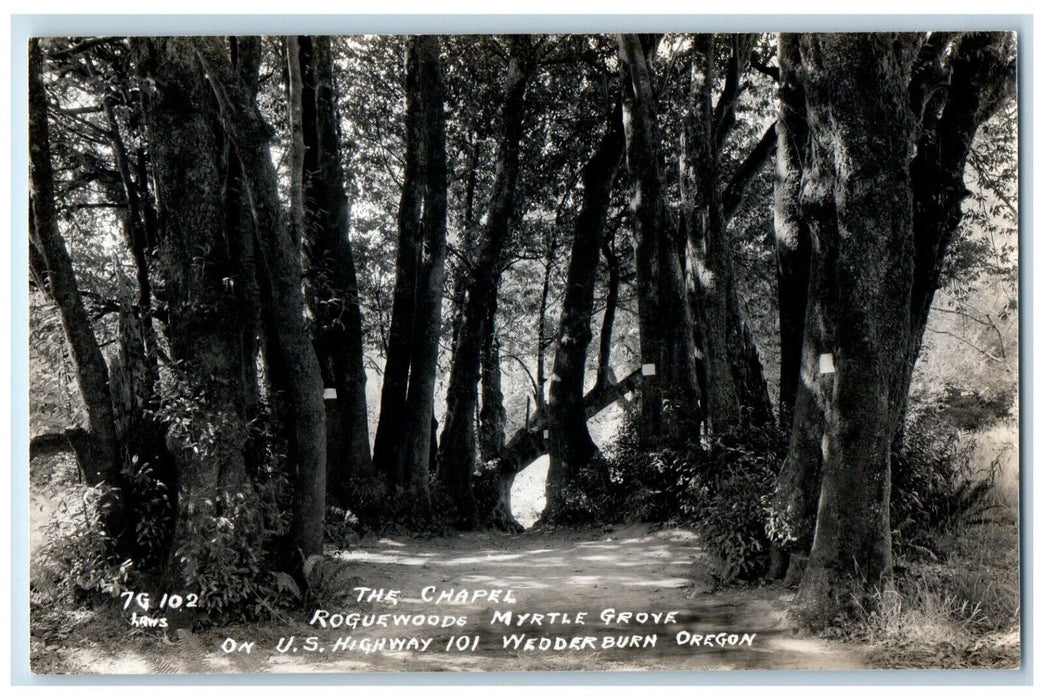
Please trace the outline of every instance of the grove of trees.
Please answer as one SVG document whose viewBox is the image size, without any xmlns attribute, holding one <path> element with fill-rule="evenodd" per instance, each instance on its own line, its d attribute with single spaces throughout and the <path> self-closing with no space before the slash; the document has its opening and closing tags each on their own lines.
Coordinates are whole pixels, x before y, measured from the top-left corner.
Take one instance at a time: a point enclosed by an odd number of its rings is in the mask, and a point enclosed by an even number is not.
<svg viewBox="0 0 1044 700">
<path fill-rule="evenodd" d="M 514 476 L 545 454 L 550 458 L 542 527 L 611 520 L 616 496 L 655 490 L 668 517 L 682 514 L 673 464 L 718 464 L 721 454 L 754 454 L 772 471 L 761 492 L 743 492 L 766 548 L 758 574 L 789 578 L 808 622 L 820 624 L 891 577 L 893 456 L 904 446 L 912 383 L 937 290 L 999 264 L 981 244 L 983 233 L 1010 226 L 1015 119 L 1015 36 L 1009 33 L 172 37 L 33 39 L 29 47 L 29 256 L 34 328 L 62 329 L 41 333 L 74 371 L 83 425 L 33 436 L 35 455 L 57 442 L 72 444 L 81 478 L 94 495 L 82 586 L 111 589 L 137 577 L 201 590 L 209 610 L 230 617 L 260 615 L 284 591 L 307 592 L 309 570 L 348 522 L 370 530 L 522 529 L 510 511 Z M 591 418 L 616 403 L 627 450 L 603 451 L 588 427 Z M 711 489 L 705 499 L 737 498 Z"/>
</svg>

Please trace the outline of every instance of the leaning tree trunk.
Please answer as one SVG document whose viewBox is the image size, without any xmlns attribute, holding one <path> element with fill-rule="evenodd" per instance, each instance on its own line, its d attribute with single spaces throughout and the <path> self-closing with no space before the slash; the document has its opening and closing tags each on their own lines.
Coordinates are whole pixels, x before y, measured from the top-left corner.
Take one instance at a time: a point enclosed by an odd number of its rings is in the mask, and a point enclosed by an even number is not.
<svg viewBox="0 0 1044 700">
<path fill-rule="evenodd" d="M 110 391 L 108 370 L 83 303 L 67 248 L 58 228 L 47 110 L 47 98 L 43 82 L 44 58 L 38 39 L 32 39 L 29 48 L 30 211 L 30 243 L 40 255 L 35 258 L 46 267 L 33 272 L 44 281 L 49 295 L 55 300 L 76 371 L 77 381 L 85 404 L 89 438 L 84 453 L 76 453 L 86 483 L 93 484 L 102 481 L 112 485 L 118 484 L 121 463 Z"/>
<path fill-rule="evenodd" d="M 477 525 L 477 517 L 471 483 L 476 461 L 475 413 L 483 330 L 497 291 L 502 252 L 508 236 L 508 230 L 515 206 L 515 190 L 519 172 L 519 155 L 522 133 L 524 93 L 532 70 L 527 37 L 512 37 L 512 50 L 504 81 L 504 100 L 502 108 L 502 130 L 497 171 L 476 263 L 470 272 L 462 321 L 453 355 L 449 385 L 447 391 L 447 410 L 439 448 L 438 478 L 450 502 L 449 520 L 456 526 L 469 530 Z"/>
<path fill-rule="evenodd" d="M 696 374 L 692 318 L 685 286 L 676 229 L 667 219 L 657 152 L 660 142 L 649 58 L 656 42 L 644 46 L 639 35 L 621 34 L 618 39 L 627 166 L 633 183 L 632 209 L 636 225 L 635 249 L 638 295 L 641 360 L 648 373 L 642 383 L 638 433 L 643 444 L 655 447 L 663 437 L 676 437 L 680 429 L 678 412 L 689 413 L 698 404 L 699 390 Z M 664 413 L 664 402 L 672 404 L 672 410 Z"/>
<path fill-rule="evenodd" d="M 540 415 L 533 424 L 517 430 L 506 443 L 500 458 L 486 465 L 477 473 L 475 488 L 480 523 L 484 526 L 510 532 L 520 532 L 524 529 L 512 515 L 510 498 L 511 484 L 515 476 L 548 451 L 548 441 L 544 436 L 544 431 L 548 429 L 546 418 Z M 596 385 L 583 398 L 584 416 L 589 420 L 616 401 L 626 401 L 626 394 L 638 389 L 641 378 L 641 369 L 637 369 L 615 384 Z"/>
<path fill-rule="evenodd" d="M 297 467 L 293 485 L 292 541 L 302 560 L 294 562 L 295 570 L 311 554 L 321 554 L 325 508 L 326 444 L 322 377 L 306 322 L 300 257 L 287 229 L 279 201 L 277 179 L 268 144 L 271 133 L 246 87 L 233 69 L 220 38 L 193 39 L 195 52 L 204 67 L 219 108 L 225 132 L 235 145 L 252 209 L 257 233 L 272 291 L 274 331 L 289 380 L 289 398 L 294 414 L 294 439 Z"/>
<path fill-rule="evenodd" d="M 588 432 L 583 397 L 583 391 L 588 347 L 592 338 L 591 320 L 599 257 L 613 182 L 623 153 L 624 141 L 620 110 L 616 108 L 610 117 L 608 128 L 582 173 L 583 199 L 576 221 L 555 355 L 548 410 L 549 449 L 550 463 L 546 486 L 546 505 L 540 521 L 550 523 L 571 517 L 568 506 L 575 501 L 576 477 L 598 451 Z"/>
<path fill-rule="evenodd" d="M 832 189 L 836 208 L 836 264 L 826 273 L 835 279 L 833 360 L 836 367 L 825 412 L 823 473 L 813 545 L 798 597 L 807 620 L 814 625 L 824 624 L 872 589 L 887 582 L 891 574 L 891 533 L 889 519 L 891 416 L 889 394 L 905 356 L 913 279 L 913 205 L 909 165 L 914 149 L 914 119 L 907 96 L 915 40 L 905 35 L 869 35 L 818 35 L 801 37 L 801 53 L 806 82 L 809 127 L 818 174 L 829 179 L 805 185 Z"/>
<path fill-rule="evenodd" d="M 349 203 L 344 187 L 345 174 L 341 162 L 339 130 L 333 79 L 330 37 L 300 37 L 298 41 L 302 68 L 302 100 L 304 160 L 304 249 L 310 263 L 307 278 L 310 308 L 315 322 L 315 345 L 326 385 L 337 391 L 328 422 L 328 491 L 333 503 L 357 512 L 366 505 L 353 499 L 353 482 L 364 483 L 372 477 L 366 399 L 366 376 L 363 361 L 363 332 L 355 265 L 349 234 Z"/>
</svg>

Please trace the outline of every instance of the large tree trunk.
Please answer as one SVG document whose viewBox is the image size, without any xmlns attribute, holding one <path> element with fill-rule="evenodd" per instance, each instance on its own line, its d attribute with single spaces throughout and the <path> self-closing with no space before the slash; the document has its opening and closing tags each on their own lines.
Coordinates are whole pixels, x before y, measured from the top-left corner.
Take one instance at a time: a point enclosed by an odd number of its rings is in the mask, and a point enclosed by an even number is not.
<svg viewBox="0 0 1044 700">
<path fill-rule="evenodd" d="M 662 438 L 678 435 L 680 414 L 694 412 L 699 396 L 690 307 L 685 287 L 676 230 L 668 219 L 663 198 L 658 151 L 660 142 L 649 59 L 657 42 L 645 40 L 636 35 L 619 35 L 619 51 L 627 166 L 633 183 L 632 208 L 636 226 L 635 256 L 637 274 L 641 360 L 648 372 L 642 384 L 639 417 L 639 436 L 644 445 L 656 446 Z M 664 403 L 670 406 L 665 414 Z"/>
<path fill-rule="evenodd" d="M 399 512 L 393 515 L 410 519 L 415 524 L 425 524 L 430 518 L 429 472 L 431 467 L 433 401 L 438 343 L 441 327 L 441 302 L 446 250 L 446 168 L 443 82 L 438 40 L 433 37 L 415 37 L 410 41 L 407 66 L 406 163 L 398 216 L 399 244 L 396 265 L 396 284 L 374 461 L 390 495 L 395 496 Z"/>
<path fill-rule="evenodd" d="M 474 235 L 474 201 L 477 184 L 478 166 L 482 142 L 472 133 L 469 143 L 470 148 L 467 180 L 463 205 L 462 219 L 460 224 L 461 232 L 456 256 L 458 261 L 452 272 L 453 285 L 450 299 L 452 304 L 451 337 L 451 348 L 456 346 L 462 321 L 467 284 L 472 263 L 470 257 Z"/>
<path fill-rule="evenodd" d="M 248 426 L 260 416 L 260 390 L 257 363 L 260 348 L 259 339 L 262 329 L 261 288 L 258 281 L 257 244 L 248 196 L 243 184 L 241 168 L 231 142 L 225 137 L 225 191 L 226 225 L 228 231 L 231 254 L 239 266 L 234 282 L 237 310 L 235 325 L 238 334 L 242 369 L 239 379 L 239 402 Z M 230 39 L 232 60 L 251 95 L 256 95 L 261 56 L 261 43 L 258 37 L 238 37 Z M 253 431 L 247 435 L 246 452 L 247 470 L 252 476 L 259 471 L 264 459 L 264 446 L 259 436 Z"/>
<path fill-rule="evenodd" d="M 310 262 L 307 278 L 310 306 L 315 325 L 315 345 L 326 385 L 335 389 L 336 396 L 328 422 L 328 491 L 333 504 L 358 510 L 367 506 L 353 500 L 352 482 L 367 482 L 372 476 L 366 401 L 366 376 L 363 361 L 363 332 L 354 259 L 349 234 L 349 203 L 344 187 L 345 174 L 341 162 L 339 129 L 334 90 L 330 37 L 299 37 L 302 69 L 302 100 L 304 157 L 304 249 Z"/>
<path fill-rule="evenodd" d="M 779 420 L 782 426 L 790 426 L 802 386 L 800 381 L 806 305 L 808 294 L 810 262 L 810 234 L 800 209 L 802 164 L 807 156 L 808 138 L 805 111 L 805 97 L 800 76 L 800 50 L 796 34 L 781 34 L 778 41 L 778 59 L 780 67 L 779 108 L 774 209 L 780 339 Z"/>
<path fill-rule="evenodd" d="M 773 506 L 777 537 L 795 553 L 806 554 L 811 546 L 819 496 L 825 404 L 830 398 L 831 379 L 819 373 L 819 355 L 834 347 L 832 327 L 837 313 L 826 301 L 837 298 L 835 274 L 837 214 L 829 183 L 833 177 L 820 160 L 809 160 L 803 89 L 799 79 L 799 37 L 785 34 L 780 38 L 781 88 L 780 146 L 776 198 L 776 220 L 780 275 L 781 329 L 789 325 L 783 314 L 808 302 L 804 321 L 802 365 L 793 382 L 795 393 L 790 444 L 778 481 Z M 893 450 L 899 440 L 909 387 L 943 258 L 960 218 L 964 167 L 976 128 L 1009 96 L 1012 84 L 1006 49 L 1007 35 L 968 35 L 947 50 L 954 38 L 947 34 L 934 34 L 921 46 L 908 90 L 914 118 L 922 116 L 917 154 L 910 166 L 914 208 L 914 271 L 910 302 L 910 326 L 895 331 L 906 339 L 907 349 L 888 394 Z M 810 161 L 801 202 L 797 202 L 802 162 Z M 800 578 L 802 557 L 793 559 L 787 580 Z M 785 356 L 791 331 L 782 333 Z M 804 277 L 807 296 L 799 293 Z"/>
<path fill-rule="evenodd" d="M 913 205 L 909 165 L 914 149 L 914 123 L 907 92 L 916 40 L 904 35 L 818 35 L 801 37 L 802 63 L 805 70 L 809 126 L 818 175 L 828 178 L 805 186 L 832 189 L 836 208 L 836 264 L 825 273 L 835 281 L 833 359 L 836 368 L 825 411 L 823 472 L 813 547 L 801 582 L 800 601 L 809 622 L 823 625 L 873 587 L 886 583 L 891 574 L 891 533 L 889 519 L 891 416 L 889 395 L 904 358 L 913 280 Z"/>
<path fill-rule="evenodd" d="M 219 38 L 193 39 L 195 51 L 206 72 L 217 101 L 226 134 L 235 145 L 254 218 L 255 226 L 272 290 L 274 330 L 289 381 L 289 396 L 294 415 L 296 467 L 294 486 L 292 537 L 298 555 L 304 558 L 322 552 L 323 521 L 325 512 L 326 443 L 322 377 L 304 315 L 305 301 L 301 286 L 300 257 L 285 224 L 278 197 L 277 180 L 268 145 L 271 132 L 251 98 L 250 92 L 233 69 L 226 50 Z"/>
<path fill-rule="evenodd" d="M 519 155 L 522 132 L 524 94 L 532 68 L 528 36 L 515 36 L 510 39 L 512 47 L 504 81 L 504 100 L 501 113 L 502 129 L 497 171 L 477 260 L 470 273 L 462 322 L 454 352 L 447 395 L 447 409 L 439 449 L 439 480 L 450 502 L 449 520 L 458 527 L 469 529 L 475 527 L 477 520 L 471 482 L 476 457 L 475 414 L 483 329 L 497 293 L 502 251 L 508 236 L 508 229 L 515 207 L 515 188 L 519 171 Z"/>
<path fill-rule="evenodd" d="M 817 241 L 834 239 L 834 234 L 819 235 L 813 243 L 812 228 L 837 227 L 828 188 L 811 189 L 810 196 L 817 197 L 803 208 L 801 195 L 804 164 L 809 157 L 804 88 L 801 81 L 799 35 L 782 33 L 779 38 L 780 90 L 780 115 L 777 123 L 778 141 L 774 202 L 781 357 L 780 380 L 780 425 L 790 426 L 790 442 L 773 494 L 772 513 L 775 544 L 789 554 L 798 554 L 791 561 L 796 566 L 810 550 L 820 487 L 823 420 L 823 391 L 818 356 L 830 343 L 819 299 L 824 298 L 823 251 Z M 809 163 L 809 182 L 821 181 L 815 164 Z M 802 571 L 794 567 L 787 580 L 796 580 Z M 783 575 L 782 557 L 776 575 Z M 813 247 L 817 262 L 813 265 Z"/>
<path fill-rule="evenodd" d="M 480 459 L 485 463 L 500 456 L 505 444 L 505 434 L 506 416 L 502 386 L 502 374 L 500 364 L 500 345 L 497 337 L 495 320 L 497 307 L 496 299 L 490 307 L 484 328 L 484 335 L 481 353 L 481 403 L 479 415 L 479 423 L 478 446 Z"/>
<path fill-rule="evenodd" d="M 237 295 L 224 281 L 235 276 L 239 264 L 230 256 L 224 196 L 223 140 L 213 94 L 195 54 L 192 39 L 134 39 L 132 45 L 143 85 L 150 87 L 142 93 L 157 207 L 159 242 L 158 266 L 166 307 L 166 335 L 174 364 L 169 394 L 180 398 L 168 419 L 167 443 L 177 466 L 177 483 L 171 485 L 177 499 L 174 544 L 168 564 L 168 574 L 179 578 L 199 563 L 174 555 L 180 544 L 192 541 L 199 524 L 224 512 L 224 495 L 240 492 L 246 479 L 244 448 L 246 430 L 238 399 L 242 362 L 238 335 L 228 324 L 237 317 Z"/>
<path fill-rule="evenodd" d="M 607 131 L 583 171 L 583 199 L 576 221 L 555 355 L 548 410 L 549 447 L 550 463 L 546 486 L 546 506 L 541 521 L 552 522 L 564 515 L 564 510 L 573 500 L 571 493 L 578 470 L 582 469 L 596 453 L 597 449 L 588 432 L 583 397 L 583 391 L 588 347 L 592 338 L 591 320 L 599 257 L 613 182 L 623 153 L 624 141 L 620 109 L 611 115 Z"/>
<path fill-rule="evenodd" d="M 1011 35 L 1004 33 L 970 33 L 959 38 L 953 46 L 944 70 L 938 63 L 946 49 L 945 36 L 932 35 L 920 54 L 927 60 L 917 62 L 918 75 L 932 76 L 914 84 L 924 92 L 926 101 L 916 155 L 911 165 L 914 203 L 915 268 L 912 295 L 909 339 L 902 373 L 891 394 L 892 408 L 896 434 L 900 435 L 915 364 L 919 355 L 934 295 L 940 284 L 943 262 L 960 224 L 963 202 L 969 193 L 964 184 L 964 172 L 974 139 L 980 125 L 990 118 L 1014 93 L 1014 68 L 1007 53 Z"/>
</svg>

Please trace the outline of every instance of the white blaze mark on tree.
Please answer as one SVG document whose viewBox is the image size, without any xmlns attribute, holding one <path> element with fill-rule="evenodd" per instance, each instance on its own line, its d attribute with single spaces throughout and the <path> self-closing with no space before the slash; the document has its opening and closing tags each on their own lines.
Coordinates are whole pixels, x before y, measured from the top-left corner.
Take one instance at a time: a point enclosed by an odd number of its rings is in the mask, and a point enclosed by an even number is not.
<svg viewBox="0 0 1044 700">
<path fill-rule="evenodd" d="M 336 388 L 324 388 L 324 399 L 337 399 L 337 392 Z"/>
<path fill-rule="evenodd" d="M 819 366 L 820 374 L 824 375 L 835 373 L 835 369 L 833 356 L 830 352 L 819 356 Z"/>
<path fill-rule="evenodd" d="M 648 363 L 642 365 L 642 376 L 656 376 L 656 367 L 655 363 Z"/>
</svg>

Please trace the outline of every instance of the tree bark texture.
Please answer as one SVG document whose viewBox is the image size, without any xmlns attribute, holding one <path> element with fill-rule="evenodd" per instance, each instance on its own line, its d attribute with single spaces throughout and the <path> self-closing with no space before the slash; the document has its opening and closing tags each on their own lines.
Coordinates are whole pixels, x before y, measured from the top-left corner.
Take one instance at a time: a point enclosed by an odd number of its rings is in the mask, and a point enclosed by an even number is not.
<svg viewBox="0 0 1044 700">
<path fill-rule="evenodd" d="M 803 35 L 800 46 L 805 77 L 809 128 L 819 177 L 806 180 L 806 192 L 822 187 L 832 190 L 836 214 L 836 263 L 826 273 L 835 281 L 833 356 L 836 372 L 830 380 L 823 443 L 823 472 L 814 540 L 798 597 L 808 619 L 814 625 L 827 622 L 856 595 L 887 582 L 891 574 L 891 533 L 889 519 L 891 416 L 889 393 L 900 372 L 906 349 L 906 335 L 895 330 L 908 328 L 913 277 L 913 204 L 909 164 L 914 152 L 915 120 L 907 95 L 918 40 L 910 35 Z"/>
<path fill-rule="evenodd" d="M 396 258 L 396 277 L 382 388 L 379 418 L 373 453 L 374 467 L 389 492 L 405 487 L 407 480 L 404 470 L 404 444 L 401 438 L 410 373 L 410 356 L 415 339 L 414 324 L 416 308 L 418 265 L 424 199 L 425 155 L 425 130 L 423 95 L 423 69 L 421 65 L 417 40 L 410 40 L 408 50 L 406 80 L 405 155 L 402 186 L 398 212 L 398 244 Z"/>
<path fill-rule="evenodd" d="M 443 71 L 440 60 L 440 43 L 437 37 L 423 36 L 416 39 L 420 65 L 424 126 L 424 203 L 422 221 L 422 237 L 419 242 L 417 270 L 418 276 L 413 343 L 411 349 L 409 386 L 406 403 L 405 430 L 405 464 L 410 500 L 423 511 L 429 508 L 429 474 L 433 443 L 434 392 L 437 369 L 438 346 L 442 325 L 442 299 L 445 271 L 447 212 L 447 168 L 446 157 Z"/>
<path fill-rule="evenodd" d="M 396 265 L 396 284 L 378 430 L 374 453 L 375 467 L 383 479 L 389 496 L 395 498 L 393 517 L 406 517 L 421 525 L 430 519 L 429 473 L 431 469 L 433 402 L 446 251 L 446 175 L 444 92 L 439 43 L 436 37 L 415 37 L 410 40 L 407 68 L 406 163 L 398 216 L 399 242 Z"/>
<path fill-rule="evenodd" d="M 166 564 L 166 576 L 183 584 L 209 576 L 206 553 L 200 551 L 199 531 L 224 513 L 231 497 L 242 490 L 247 478 L 245 451 L 246 426 L 239 399 L 243 366 L 239 335 L 228 323 L 237 318 L 238 298 L 228 279 L 235 280 L 239 268 L 227 223 L 225 195 L 225 143 L 215 101 L 190 39 L 182 38 L 132 39 L 132 46 L 142 85 L 143 110 L 157 210 L 158 257 L 156 268 L 166 310 L 165 334 L 173 363 L 164 382 L 166 445 L 175 463 L 176 479 L 168 484 L 175 507 L 172 545 Z"/>
<path fill-rule="evenodd" d="M 185 414 L 186 429 L 179 429 L 175 419 L 166 440 L 179 465 L 178 492 L 183 501 L 182 510 L 239 486 L 246 476 L 243 452 L 245 428 L 237 401 L 238 379 L 243 367 L 237 335 L 229 332 L 228 321 L 236 317 L 237 297 L 225 280 L 236 276 L 238 262 L 231 257 L 224 199 L 223 140 L 214 100 L 189 39 L 141 39 L 133 42 L 141 76 L 150 89 L 142 95 L 156 195 L 159 236 L 159 269 L 167 311 L 166 333 L 172 359 L 178 362 L 175 391 L 199 403 Z"/>
<path fill-rule="evenodd" d="M 363 362 L 363 331 L 355 264 L 349 233 L 350 206 L 344 186 L 345 174 L 342 164 L 330 41 L 329 37 L 299 37 L 302 72 L 302 101 L 304 156 L 304 249 L 309 262 L 306 283 L 309 304 L 314 322 L 314 343 L 326 386 L 337 390 L 332 415 L 328 417 L 328 492 L 334 504 L 358 510 L 363 504 L 354 502 L 352 483 L 368 481 L 372 476 L 366 400 L 366 375 Z"/>
<path fill-rule="evenodd" d="M 780 420 L 791 428 L 788 448 L 772 498 L 772 526 L 774 542 L 786 552 L 798 554 L 795 565 L 810 551 L 820 487 L 823 427 L 824 377 L 819 372 L 819 355 L 832 345 L 821 299 L 834 297 L 824 273 L 834 262 L 823 258 L 827 251 L 822 246 L 836 240 L 836 219 L 832 191 L 827 185 L 809 188 L 808 195 L 802 200 L 802 183 L 806 175 L 804 163 L 808 162 L 808 183 L 823 183 L 830 174 L 818 172 L 823 166 L 811 161 L 801 62 L 799 34 L 784 34 L 779 36 L 780 90 L 780 116 L 777 123 L 778 139 L 774 204 L 781 354 L 780 397 Z"/>
<path fill-rule="evenodd" d="M 274 331 L 289 380 L 289 398 L 294 414 L 294 443 L 296 459 L 296 473 L 293 483 L 292 540 L 302 563 L 309 555 L 322 553 L 323 520 L 325 516 L 326 442 L 322 376 L 306 322 L 300 256 L 287 229 L 279 201 L 276 175 L 268 144 L 272 131 L 264 121 L 248 89 L 231 65 L 227 51 L 219 38 L 193 39 L 195 52 L 205 70 L 219 109 L 225 132 L 235 145 L 252 209 L 255 227 L 272 291 Z"/>
<path fill-rule="evenodd" d="M 891 394 L 893 417 L 897 434 L 906 413 L 906 403 L 915 365 L 919 355 L 934 295 L 939 286 L 943 263 L 960 224 L 963 203 L 969 193 L 964 183 L 965 169 L 978 128 L 1015 95 L 1014 67 L 1009 58 L 1010 34 L 997 32 L 961 34 L 953 44 L 948 61 L 940 63 L 945 46 L 933 43 L 934 34 L 922 50 L 915 68 L 917 77 L 926 76 L 913 84 L 911 101 L 923 93 L 924 105 L 916 156 L 911 164 L 914 204 L 915 268 L 911 305 L 910 331 L 903 372 Z"/>
<path fill-rule="evenodd" d="M 623 152 L 624 140 L 620 110 L 616 109 L 610 118 L 607 130 L 582 172 L 583 198 L 576 221 L 555 354 L 548 410 L 549 449 L 550 463 L 546 486 L 546 503 L 542 520 L 550 523 L 571 500 L 570 494 L 577 471 L 583 468 L 598 451 L 588 432 L 583 393 L 588 348 L 592 338 L 591 320 L 599 258 L 612 187 Z"/>
<path fill-rule="evenodd" d="M 710 433 L 720 435 L 731 434 L 752 423 L 763 425 L 772 421 L 773 417 L 767 386 L 753 337 L 741 309 L 733 263 L 733 244 L 728 229 L 728 215 L 724 201 L 728 187 L 722 175 L 721 155 L 733 125 L 742 72 L 748 62 L 754 39 L 752 35 L 731 36 L 731 50 L 721 93 L 716 102 L 712 99 L 716 76 L 716 43 L 714 34 L 698 37 L 697 54 L 702 56 L 702 78 L 693 78 L 689 111 L 686 120 L 686 170 L 683 174 L 683 186 L 688 189 L 684 214 L 694 273 L 695 318 L 698 323 L 706 390 L 704 400 Z"/>
<path fill-rule="evenodd" d="M 635 222 L 635 249 L 638 295 L 641 361 L 656 373 L 646 376 L 642 384 L 639 417 L 639 434 L 644 445 L 658 445 L 662 437 L 680 430 L 675 409 L 694 410 L 699 398 L 692 331 L 693 325 L 683 274 L 676 231 L 666 215 L 658 155 L 659 133 L 649 58 L 655 46 L 637 35 L 622 34 L 618 38 L 627 168 L 633 183 L 632 209 Z"/>
<path fill-rule="evenodd" d="M 37 254 L 32 257 L 36 260 L 34 275 L 45 282 L 46 289 L 58 308 L 87 416 L 87 439 L 76 453 L 86 484 L 104 483 L 118 487 L 122 464 L 109 381 L 108 369 L 81 298 L 71 260 L 58 226 L 45 87 L 43 82 L 44 58 L 38 39 L 32 39 L 29 45 L 29 59 L 30 227 L 30 245 Z M 121 528 L 119 515 L 114 513 L 109 526 Z M 120 529 L 110 529 L 111 534 L 119 536 Z"/>
<path fill-rule="evenodd" d="M 43 82 L 44 57 L 38 40 L 33 39 L 29 47 L 30 206 L 30 232 L 32 244 L 40 254 L 37 258 L 46 268 L 34 272 L 45 281 L 47 290 L 59 309 L 62 325 L 76 369 L 77 379 L 86 409 L 90 442 L 81 465 L 87 484 L 102 480 L 115 485 L 120 469 L 120 453 L 116 433 L 107 367 L 79 293 L 71 259 L 58 227 L 47 111 L 47 98 Z"/>
<path fill-rule="evenodd" d="M 464 529 L 476 527 L 477 518 L 471 484 L 476 454 L 475 416 L 483 329 L 498 290 L 501 255 L 509 233 L 509 226 L 515 207 L 515 190 L 519 172 L 519 159 L 524 111 L 524 95 L 532 67 L 528 36 L 511 37 L 511 50 L 503 84 L 504 99 L 501 111 L 502 129 L 496 174 L 476 262 L 469 277 L 462 321 L 453 355 L 447 398 L 447 409 L 439 449 L 439 481 L 450 501 L 449 521 Z"/>
<path fill-rule="evenodd" d="M 484 327 L 484 335 L 481 353 L 481 402 L 479 416 L 478 446 L 480 459 L 485 463 L 500 456 L 505 444 L 505 427 L 507 419 L 502 388 L 502 374 L 500 364 L 500 347 L 495 324 L 497 306 L 495 298 L 490 308 Z"/>
<path fill-rule="evenodd" d="M 776 127 L 778 137 L 774 199 L 774 223 L 776 251 L 780 340 L 779 416 L 781 425 L 790 426 L 798 394 L 801 390 L 801 360 L 805 323 L 805 307 L 808 296 L 810 256 L 810 235 L 800 208 L 802 166 L 807 156 L 808 137 L 805 110 L 805 97 L 800 74 L 800 50 L 796 34 L 780 34 L 778 41 L 780 76 L 779 94 L 780 112 Z"/>
<path fill-rule="evenodd" d="M 605 259 L 608 273 L 606 285 L 606 297 L 599 337 L 598 361 L 596 379 L 596 386 L 603 386 L 609 383 L 611 370 L 611 355 L 616 311 L 619 303 L 620 280 L 621 274 L 619 257 L 615 249 L 614 240 L 604 240 L 601 248 L 602 254 Z"/>
</svg>

